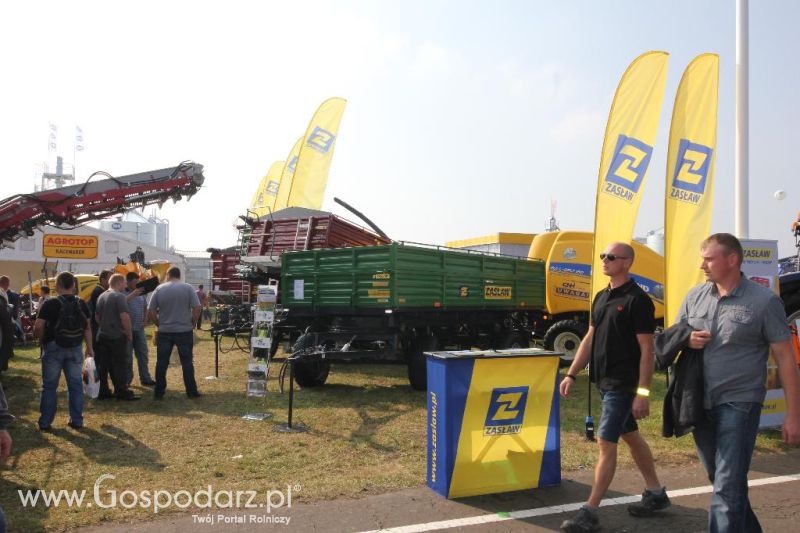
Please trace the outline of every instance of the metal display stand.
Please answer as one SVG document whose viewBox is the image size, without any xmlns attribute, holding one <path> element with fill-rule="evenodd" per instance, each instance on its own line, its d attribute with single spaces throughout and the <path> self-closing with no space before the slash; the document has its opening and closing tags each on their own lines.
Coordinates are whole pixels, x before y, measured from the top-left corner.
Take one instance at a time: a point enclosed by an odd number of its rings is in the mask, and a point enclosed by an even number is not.
<svg viewBox="0 0 800 533">
<path fill-rule="evenodd" d="M 297 356 L 293 355 L 286 358 L 289 366 L 289 398 L 287 418 L 287 424 L 275 424 L 273 429 L 277 432 L 284 433 L 299 433 L 307 431 L 308 427 L 301 423 L 293 423 L 293 401 L 294 379 L 294 364 L 297 359 Z"/>
<path fill-rule="evenodd" d="M 214 375 L 205 377 L 206 380 L 212 380 L 225 379 L 219 375 L 219 360 L 220 342 L 220 338 L 223 334 L 223 330 L 212 329 L 211 334 L 214 344 L 215 349 L 214 366 Z"/>
<path fill-rule="evenodd" d="M 262 421 L 272 417 L 271 413 L 266 412 L 267 383 L 270 359 L 270 350 L 273 333 L 274 314 L 277 292 L 277 287 L 273 285 L 260 285 L 258 289 L 256 302 L 253 311 L 253 322 L 248 363 L 246 388 L 248 411 L 242 419 Z M 249 409 L 252 404 L 255 410 Z"/>
</svg>

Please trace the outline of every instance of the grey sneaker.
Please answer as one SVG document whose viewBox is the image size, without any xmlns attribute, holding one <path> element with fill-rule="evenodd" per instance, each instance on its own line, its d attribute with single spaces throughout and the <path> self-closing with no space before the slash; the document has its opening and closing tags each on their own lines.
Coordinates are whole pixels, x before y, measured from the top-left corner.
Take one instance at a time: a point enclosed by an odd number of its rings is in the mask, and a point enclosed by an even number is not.
<svg viewBox="0 0 800 533">
<path fill-rule="evenodd" d="M 599 520 L 596 511 L 593 511 L 584 506 L 580 508 L 577 514 L 574 518 L 566 520 L 562 523 L 560 529 L 566 533 L 589 533 L 596 532 L 600 530 Z"/>
<path fill-rule="evenodd" d="M 628 506 L 628 510 L 629 514 L 635 517 L 646 517 L 654 515 L 656 511 L 662 510 L 671 506 L 665 487 L 660 495 L 647 490 L 643 492 L 641 501 Z"/>
</svg>

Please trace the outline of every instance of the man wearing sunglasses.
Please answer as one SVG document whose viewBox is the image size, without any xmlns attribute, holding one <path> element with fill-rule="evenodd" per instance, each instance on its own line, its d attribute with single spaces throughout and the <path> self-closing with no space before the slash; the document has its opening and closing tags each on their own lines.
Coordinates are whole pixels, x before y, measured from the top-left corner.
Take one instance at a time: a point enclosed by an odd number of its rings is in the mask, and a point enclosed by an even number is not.
<svg viewBox="0 0 800 533">
<path fill-rule="evenodd" d="M 567 399 L 578 372 L 590 362 L 590 377 L 599 389 L 602 400 L 602 413 L 597 433 L 599 453 L 591 494 L 587 502 L 573 519 L 566 520 L 561 526 L 562 531 L 569 533 L 581 533 L 599 530 L 598 508 L 615 474 L 619 438 L 624 441 L 644 479 L 646 487 L 641 500 L 627 508 L 632 516 L 649 516 L 671 505 L 665 489 L 659 482 L 650 448 L 638 430 L 636 420 L 649 416 L 649 387 L 654 370 L 653 333 L 655 329 L 654 306 L 647 294 L 630 278 L 629 272 L 634 260 L 634 249 L 627 243 L 611 243 L 600 256 L 604 274 L 609 276 L 609 285 L 597 293 L 593 301 L 590 326 L 577 351 L 571 367 L 560 384 L 560 394 Z"/>
</svg>

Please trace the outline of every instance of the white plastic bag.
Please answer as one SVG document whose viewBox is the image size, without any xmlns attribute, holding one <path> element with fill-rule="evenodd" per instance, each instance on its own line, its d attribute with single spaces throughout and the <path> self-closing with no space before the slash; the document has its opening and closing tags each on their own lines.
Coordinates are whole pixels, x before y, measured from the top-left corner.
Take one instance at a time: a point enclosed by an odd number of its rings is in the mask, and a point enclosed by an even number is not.
<svg viewBox="0 0 800 533">
<path fill-rule="evenodd" d="M 82 375 L 84 394 L 93 399 L 98 398 L 100 387 L 99 378 L 95 364 L 94 357 L 87 357 L 84 362 Z"/>
</svg>

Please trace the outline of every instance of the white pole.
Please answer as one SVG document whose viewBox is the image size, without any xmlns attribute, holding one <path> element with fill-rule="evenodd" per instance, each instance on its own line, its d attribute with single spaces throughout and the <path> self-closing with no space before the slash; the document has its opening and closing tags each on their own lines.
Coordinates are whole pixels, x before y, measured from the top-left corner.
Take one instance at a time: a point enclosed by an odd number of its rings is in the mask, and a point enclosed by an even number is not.
<svg viewBox="0 0 800 533">
<path fill-rule="evenodd" d="M 749 108 L 748 104 L 749 68 L 748 23 L 748 0 L 737 0 L 736 9 L 737 26 L 736 31 L 736 108 L 735 161 L 735 233 L 740 238 L 749 238 Z"/>
</svg>

